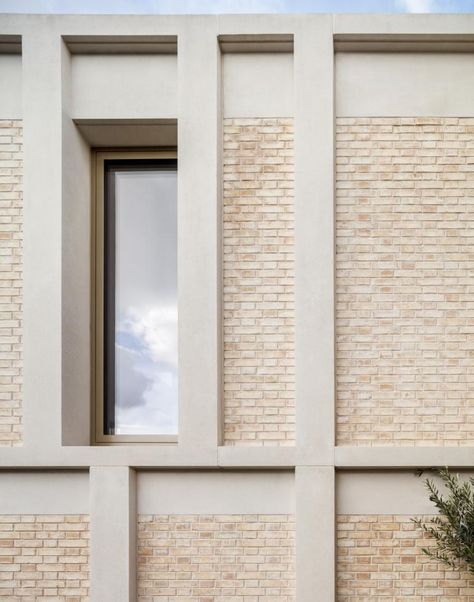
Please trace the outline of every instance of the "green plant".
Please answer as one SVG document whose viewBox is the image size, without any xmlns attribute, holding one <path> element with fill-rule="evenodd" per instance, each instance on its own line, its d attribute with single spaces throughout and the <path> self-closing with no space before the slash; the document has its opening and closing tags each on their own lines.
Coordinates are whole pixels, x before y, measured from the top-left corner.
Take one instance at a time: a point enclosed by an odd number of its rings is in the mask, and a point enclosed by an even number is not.
<svg viewBox="0 0 474 602">
<path fill-rule="evenodd" d="M 429 499 L 437 508 L 439 515 L 431 518 L 426 523 L 421 519 L 413 519 L 413 522 L 434 540 L 434 547 L 421 549 L 426 555 L 453 568 L 465 568 L 474 575 L 474 477 L 463 481 L 458 474 L 450 474 L 447 468 L 436 471 L 445 486 L 447 491 L 446 495 L 442 495 L 433 480 L 428 478 L 424 481 L 429 493 Z"/>
</svg>

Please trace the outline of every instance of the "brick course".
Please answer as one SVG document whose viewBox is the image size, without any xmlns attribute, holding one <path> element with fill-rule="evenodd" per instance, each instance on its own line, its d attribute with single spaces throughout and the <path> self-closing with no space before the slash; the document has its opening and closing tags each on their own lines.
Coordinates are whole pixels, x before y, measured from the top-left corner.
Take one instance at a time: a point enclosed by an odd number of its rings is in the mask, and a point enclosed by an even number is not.
<svg viewBox="0 0 474 602">
<path fill-rule="evenodd" d="M 294 445 L 295 413 L 294 372 L 294 204 L 293 119 L 225 119 L 223 157 L 223 319 L 224 353 L 223 383 L 224 389 L 224 442 L 229 445 Z"/>
<path fill-rule="evenodd" d="M 89 518 L 83 515 L 2 515 L 0 519 L 0 600 L 13 602 L 87 602 L 89 595 Z"/>
<path fill-rule="evenodd" d="M 474 599 L 474 578 L 466 572 L 451 569 L 431 560 L 422 553 L 421 548 L 432 546 L 432 541 L 411 522 L 411 517 L 400 515 L 338 515 L 337 520 L 337 540 L 338 560 L 337 564 L 338 602 L 362 602 L 376 600 L 387 602 L 446 602 L 450 601 L 467 602 Z"/>
<path fill-rule="evenodd" d="M 162 602 L 170 600 L 185 600 L 189 602 L 223 602 L 228 601 L 251 602 L 294 602 L 294 518 L 288 515 L 140 515 L 138 522 L 138 602 Z"/>
<path fill-rule="evenodd" d="M 22 374 L 21 365 L 22 258 L 22 121 L 0 120 L 0 446 L 16 446 L 21 445 L 22 430 L 21 391 Z"/>
<path fill-rule="evenodd" d="M 474 316 L 474 165 L 474 118 L 339 118 L 337 122 L 336 269 L 337 303 L 336 315 L 337 363 L 337 423 L 338 443 L 352 445 L 466 446 L 474 444 L 474 405 L 472 401 L 474 378 L 473 326 Z"/>
</svg>

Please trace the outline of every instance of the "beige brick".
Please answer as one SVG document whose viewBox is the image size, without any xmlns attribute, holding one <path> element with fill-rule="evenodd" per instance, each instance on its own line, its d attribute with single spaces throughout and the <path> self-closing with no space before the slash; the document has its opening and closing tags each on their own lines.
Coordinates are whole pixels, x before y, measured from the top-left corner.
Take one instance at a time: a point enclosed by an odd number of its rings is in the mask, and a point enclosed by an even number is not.
<svg viewBox="0 0 474 602">
<path fill-rule="evenodd" d="M 361 515 L 338 515 L 337 520 L 337 602 L 361 602 L 376 600 L 387 602 L 446 602 L 450 601 L 467 602 L 474 599 L 474 578 L 466 571 L 453 570 L 433 561 L 422 553 L 422 547 L 430 547 L 432 542 L 423 532 L 414 525 L 409 516 Z"/>
<path fill-rule="evenodd" d="M 2 531 L 8 532 L 8 538 L 0 540 L 0 600 L 11 602 L 44 602 L 51 599 L 60 602 L 86 602 L 89 598 L 89 517 L 82 515 L 10 515 L 1 517 Z"/>
<path fill-rule="evenodd" d="M 228 445 L 294 445 L 295 400 L 294 383 L 294 206 L 293 119 L 263 119 L 224 119 L 223 174 L 223 249 L 224 417 L 224 442 Z"/>
<path fill-rule="evenodd" d="M 0 446 L 17 446 L 22 444 L 22 422 L 21 391 L 22 375 L 21 352 L 22 339 L 21 330 L 22 300 L 22 234 L 23 213 L 22 190 L 22 121 L 0 120 L 0 363 Z"/>
<path fill-rule="evenodd" d="M 466 446 L 474 444 L 474 409 L 472 405 L 474 358 L 472 339 L 474 311 L 471 293 L 474 287 L 474 165 L 471 139 L 474 119 L 351 118 L 337 120 L 336 283 L 337 440 L 340 445 Z"/>
<path fill-rule="evenodd" d="M 291 602 L 295 601 L 294 546 L 294 519 L 292 515 L 157 515 L 140 515 L 138 519 L 138 602 L 164 602 L 170 600 L 186 600 L 190 602 L 224 602 L 232 599 L 241 602 L 269 601 L 274 602 Z"/>
</svg>

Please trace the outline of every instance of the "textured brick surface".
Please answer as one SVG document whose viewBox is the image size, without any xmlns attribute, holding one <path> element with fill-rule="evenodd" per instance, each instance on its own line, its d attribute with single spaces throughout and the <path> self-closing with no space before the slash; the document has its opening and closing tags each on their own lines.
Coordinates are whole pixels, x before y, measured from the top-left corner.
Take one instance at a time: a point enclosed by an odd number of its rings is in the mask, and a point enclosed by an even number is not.
<svg viewBox="0 0 474 602">
<path fill-rule="evenodd" d="M 336 271 L 337 293 L 337 409 L 338 443 L 356 445 L 438 445 L 461 446 L 474 445 L 474 405 L 472 401 L 474 378 L 474 140 L 474 119 L 435 118 L 415 119 L 404 118 L 360 119 L 340 118 L 337 122 L 337 248 Z"/>
<path fill-rule="evenodd" d="M 193 602 L 238 602 L 294 602 L 294 518 L 289 515 L 168 515 L 158 516 L 140 515 L 138 523 L 138 602 L 152 602 L 177 600 Z"/>
<path fill-rule="evenodd" d="M 474 578 L 466 572 L 451 569 L 431 560 L 421 552 L 421 547 L 429 547 L 433 543 L 412 522 L 409 516 L 377 515 L 340 515 L 337 519 L 338 560 L 337 564 L 338 578 L 338 602 L 357 602 L 379 600 L 386 602 L 445 602 L 449 601 L 468 602 L 474 600 Z"/>
<path fill-rule="evenodd" d="M 22 417 L 21 412 L 21 321 L 22 299 L 22 127 L 22 121 L 0 120 L 0 446 L 16 446 L 21 444 Z"/>
<path fill-rule="evenodd" d="M 224 346 L 224 442 L 230 445 L 293 445 L 295 413 L 294 372 L 294 202 L 293 119 L 225 119 L 224 123 L 223 176 L 224 181 L 223 210 L 223 272 L 224 288 L 223 311 Z"/>
<path fill-rule="evenodd" d="M 2 515 L 0 519 L 0 600 L 11 602 L 86 602 L 89 594 L 89 524 L 88 517 L 81 515 L 32 515 L 8 516 Z"/>
</svg>

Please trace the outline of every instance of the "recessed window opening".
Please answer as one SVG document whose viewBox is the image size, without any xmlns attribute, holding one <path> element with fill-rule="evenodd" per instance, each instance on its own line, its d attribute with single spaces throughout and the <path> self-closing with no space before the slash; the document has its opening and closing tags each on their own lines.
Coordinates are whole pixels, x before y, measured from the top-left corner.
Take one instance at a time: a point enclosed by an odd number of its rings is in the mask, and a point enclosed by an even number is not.
<svg viewBox="0 0 474 602">
<path fill-rule="evenodd" d="M 178 434 L 177 267 L 177 163 L 175 158 L 157 158 L 142 159 L 124 158 L 120 159 L 106 158 L 103 162 L 103 216 L 101 232 L 103 276 L 100 283 L 103 315 L 99 339 L 103 342 L 100 348 L 102 369 L 101 406 L 98 416 L 99 438 L 110 439 L 174 438 Z"/>
</svg>

